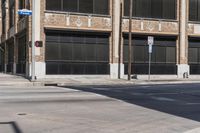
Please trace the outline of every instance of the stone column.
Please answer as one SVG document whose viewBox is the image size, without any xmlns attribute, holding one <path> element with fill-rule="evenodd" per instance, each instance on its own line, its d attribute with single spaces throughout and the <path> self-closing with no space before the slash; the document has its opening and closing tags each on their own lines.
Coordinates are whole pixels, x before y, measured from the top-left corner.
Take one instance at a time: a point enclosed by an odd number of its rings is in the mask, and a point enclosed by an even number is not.
<svg viewBox="0 0 200 133">
<path fill-rule="evenodd" d="M 41 48 L 39 47 L 35 47 L 35 74 L 36 78 L 44 78 L 46 74 L 46 66 L 44 60 L 40 59 L 42 58 Z M 36 21 L 34 26 L 32 27 L 35 28 L 35 39 L 36 41 L 40 41 L 41 39 L 41 0 L 35 0 L 35 4 L 37 5 L 36 7 L 35 16 L 36 14 L 35 21 Z M 31 64 L 29 64 L 29 74 L 32 74 L 31 73 Z M 30 76 L 32 75 L 30 75 L 28 75 Z"/>
<path fill-rule="evenodd" d="M 188 58 L 187 60 L 188 55 L 186 54 L 188 54 L 187 49 L 188 51 L 188 37 L 187 33 L 188 17 L 188 0 L 180 0 L 179 5 L 180 3 L 179 8 L 180 6 L 179 22 L 180 26 L 179 27 L 180 34 L 179 35 L 179 59 L 178 59 L 179 61 L 177 67 L 178 70 L 177 71 L 178 78 L 183 78 L 187 75 L 189 75 L 189 71 Z"/>
<path fill-rule="evenodd" d="M 120 10 L 121 0 L 112 0 L 112 29 L 113 29 L 112 32 L 112 46 L 111 51 L 112 51 L 110 66 L 110 75 L 112 79 L 116 79 L 118 78 L 119 68 L 119 38 L 121 38 L 120 33 Z M 120 74 L 121 76 L 119 77 L 123 77 L 124 73 L 124 63 L 123 65 L 121 61 L 120 64 Z"/>
</svg>

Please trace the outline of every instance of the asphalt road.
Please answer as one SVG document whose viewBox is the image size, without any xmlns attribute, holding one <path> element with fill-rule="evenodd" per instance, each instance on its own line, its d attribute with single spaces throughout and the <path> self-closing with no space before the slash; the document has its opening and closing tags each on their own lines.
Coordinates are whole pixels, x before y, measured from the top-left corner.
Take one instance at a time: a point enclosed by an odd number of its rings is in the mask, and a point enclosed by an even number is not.
<svg viewBox="0 0 200 133">
<path fill-rule="evenodd" d="M 200 133 L 200 84 L 183 84 L 175 85 L 169 84 L 171 85 L 152 85 L 124 86 L 120 85 L 110 86 L 78 86 L 52 87 L 6 87 L 0 86 L 0 133 L 81 133 L 159 133 Z"/>
</svg>

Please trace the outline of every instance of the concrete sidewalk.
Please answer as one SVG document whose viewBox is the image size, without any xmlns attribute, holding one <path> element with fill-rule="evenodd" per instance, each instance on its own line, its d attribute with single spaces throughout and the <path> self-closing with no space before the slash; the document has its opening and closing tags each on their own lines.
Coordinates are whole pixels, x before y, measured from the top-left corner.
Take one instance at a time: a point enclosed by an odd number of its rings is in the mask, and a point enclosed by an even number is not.
<svg viewBox="0 0 200 133">
<path fill-rule="evenodd" d="M 0 73 L 0 86 L 33 86 L 33 82 L 32 84 L 29 80 L 22 76 L 13 75 L 9 74 Z"/>
<path fill-rule="evenodd" d="M 148 75 L 141 75 L 137 76 L 137 79 L 133 79 L 130 81 L 128 81 L 126 76 L 125 76 L 121 79 L 109 79 L 111 78 L 107 75 L 108 76 L 90 75 L 80 75 L 56 76 L 50 76 L 46 78 L 42 79 L 38 79 L 34 82 L 32 82 L 24 77 L 23 76 L 19 76 L 8 74 L 0 73 L 0 86 L 57 86 L 76 85 L 115 85 L 117 84 L 122 85 L 131 84 L 135 85 L 146 84 L 172 84 L 191 83 L 200 83 L 200 76 L 190 76 L 190 78 L 184 79 L 180 79 L 175 75 L 152 75 L 150 81 L 148 81 Z"/>
</svg>

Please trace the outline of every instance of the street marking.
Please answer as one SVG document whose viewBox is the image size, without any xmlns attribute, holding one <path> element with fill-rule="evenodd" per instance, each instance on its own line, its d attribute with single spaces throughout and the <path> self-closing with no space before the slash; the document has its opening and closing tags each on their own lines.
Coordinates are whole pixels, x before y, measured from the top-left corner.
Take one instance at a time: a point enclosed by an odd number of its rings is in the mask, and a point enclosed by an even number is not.
<svg viewBox="0 0 200 133">
<path fill-rule="evenodd" d="M 200 103 L 185 103 L 188 105 L 200 105 Z"/>
<path fill-rule="evenodd" d="M 172 102 L 177 100 L 169 98 L 161 97 L 154 97 L 154 96 L 150 98 L 161 101 L 167 101 Z"/>
</svg>

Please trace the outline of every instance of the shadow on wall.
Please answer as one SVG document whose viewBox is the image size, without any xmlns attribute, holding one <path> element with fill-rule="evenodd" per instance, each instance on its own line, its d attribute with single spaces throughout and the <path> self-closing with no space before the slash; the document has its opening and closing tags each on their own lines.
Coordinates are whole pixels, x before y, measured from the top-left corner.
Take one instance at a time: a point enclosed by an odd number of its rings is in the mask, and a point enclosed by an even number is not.
<svg viewBox="0 0 200 133">
<path fill-rule="evenodd" d="M 178 85 L 139 85 L 121 86 L 117 85 L 107 86 L 66 86 L 68 88 L 89 92 L 102 95 L 121 100 L 128 103 L 133 104 L 147 108 L 162 112 L 181 117 L 193 120 L 200 122 L 200 88 L 200 84 L 180 84 Z"/>
<path fill-rule="evenodd" d="M 0 122 L 0 125 L 8 125 L 12 128 L 14 132 L 12 133 L 23 133 L 16 122 L 12 121 L 10 122 Z"/>
</svg>

